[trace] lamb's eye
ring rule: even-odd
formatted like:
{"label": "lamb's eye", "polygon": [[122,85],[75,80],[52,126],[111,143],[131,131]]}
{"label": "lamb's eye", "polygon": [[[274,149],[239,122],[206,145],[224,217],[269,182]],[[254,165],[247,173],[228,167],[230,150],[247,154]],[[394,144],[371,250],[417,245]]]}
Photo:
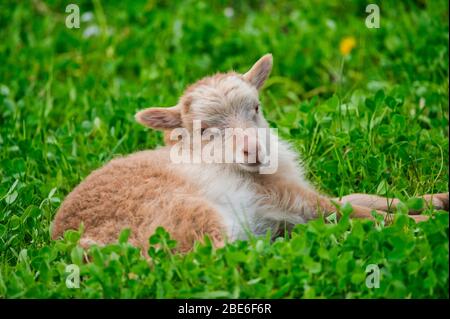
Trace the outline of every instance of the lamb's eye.
{"label": "lamb's eye", "polygon": [[255,112],[258,113],[259,111],[259,109],[260,105],[258,104],[256,104],[255,107]]}

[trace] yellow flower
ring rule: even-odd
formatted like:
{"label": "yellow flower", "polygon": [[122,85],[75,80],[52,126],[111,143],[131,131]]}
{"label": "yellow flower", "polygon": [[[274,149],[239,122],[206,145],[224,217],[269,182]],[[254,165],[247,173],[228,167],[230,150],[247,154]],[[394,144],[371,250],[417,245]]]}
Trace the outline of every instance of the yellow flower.
{"label": "yellow flower", "polygon": [[356,45],[356,39],[353,37],[346,37],[340,41],[340,51],[342,55],[346,56],[350,54],[352,50]]}

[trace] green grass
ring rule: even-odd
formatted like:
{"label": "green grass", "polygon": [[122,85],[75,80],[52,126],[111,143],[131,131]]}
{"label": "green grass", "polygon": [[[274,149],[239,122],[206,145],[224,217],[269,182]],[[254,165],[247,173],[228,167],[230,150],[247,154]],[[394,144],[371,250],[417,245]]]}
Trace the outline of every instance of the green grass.
{"label": "green grass", "polygon": [[[381,8],[381,29],[369,29],[364,26],[366,2],[316,1],[282,1],[218,2],[185,1],[176,4],[171,1],[98,1],[79,1],[81,13],[93,12],[93,20],[81,22],[81,29],[65,28],[65,6],[72,1],[1,2],[0,7],[0,297],[150,297],[373,298],[448,298],[449,219],[445,212],[427,211],[436,218],[416,225],[400,214],[392,226],[386,227],[380,222],[342,220],[338,223],[327,224],[320,220],[296,227],[291,237],[281,238],[272,243],[266,238],[254,238],[247,242],[236,242],[214,252],[208,242],[184,256],[169,253],[174,244],[162,230],[152,238],[151,265],[141,258],[137,250],[126,243],[126,231],[118,244],[85,252],[76,246],[79,232],[67,232],[65,241],[50,241],[49,228],[62,199],[91,171],[116,156],[162,145],[161,133],[143,128],[134,122],[134,113],[143,107],[175,104],[186,85],[208,74],[231,69],[244,72],[265,52],[274,54],[274,70],[261,96],[264,113],[273,127],[277,127],[281,136],[291,141],[303,158],[310,179],[322,191],[334,196],[362,192],[399,197],[408,204],[408,199],[421,194],[448,191],[448,3],[444,1],[382,2]],[[72,263],[80,265],[82,278],[80,289],[67,289],[65,266]],[[365,268],[370,264],[380,265],[381,275],[380,289],[367,289]],[[353,37],[357,43],[350,55],[343,57],[338,47],[344,37]],[[84,38],[87,27],[97,24],[100,34]],[[223,14],[226,7],[235,8],[231,18]],[[89,257],[90,263],[82,263],[84,253]]]}

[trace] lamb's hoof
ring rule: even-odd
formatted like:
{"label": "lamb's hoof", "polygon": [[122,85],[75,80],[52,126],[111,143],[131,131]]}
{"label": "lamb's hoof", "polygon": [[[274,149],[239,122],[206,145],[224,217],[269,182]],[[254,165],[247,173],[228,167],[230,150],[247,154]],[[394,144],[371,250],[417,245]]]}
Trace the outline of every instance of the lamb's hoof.
{"label": "lamb's hoof", "polygon": [[449,210],[449,193],[440,193],[442,194],[437,194],[437,198],[442,202],[442,209],[448,212]]}
{"label": "lamb's hoof", "polygon": [[441,193],[439,194],[434,194],[424,195],[424,199],[428,202],[430,202],[434,208],[434,209],[441,210],[449,211],[449,193]]}

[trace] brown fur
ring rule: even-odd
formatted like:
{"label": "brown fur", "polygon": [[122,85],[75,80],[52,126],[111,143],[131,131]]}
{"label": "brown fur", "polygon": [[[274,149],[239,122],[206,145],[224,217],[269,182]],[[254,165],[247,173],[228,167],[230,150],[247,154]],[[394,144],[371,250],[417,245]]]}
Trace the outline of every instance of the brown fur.
{"label": "brown fur", "polygon": [[56,216],[51,238],[56,239],[62,236],[63,232],[68,229],[78,229],[80,222],[84,223],[84,232],[83,237],[87,243],[105,244],[115,241],[123,228],[131,228],[130,243],[143,248],[147,250],[149,237],[158,226],[162,226],[179,242],[178,250],[183,251],[189,250],[197,240],[202,240],[207,233],[216,245],[222,245],[224,231],[216,212],[204,199],[196,196],[196,191],[187,182],[171,172],[167,167],[169,161],[167,148],[158,150],[139,152],[126,157],[116,159],[91,174],[67,196]]}

